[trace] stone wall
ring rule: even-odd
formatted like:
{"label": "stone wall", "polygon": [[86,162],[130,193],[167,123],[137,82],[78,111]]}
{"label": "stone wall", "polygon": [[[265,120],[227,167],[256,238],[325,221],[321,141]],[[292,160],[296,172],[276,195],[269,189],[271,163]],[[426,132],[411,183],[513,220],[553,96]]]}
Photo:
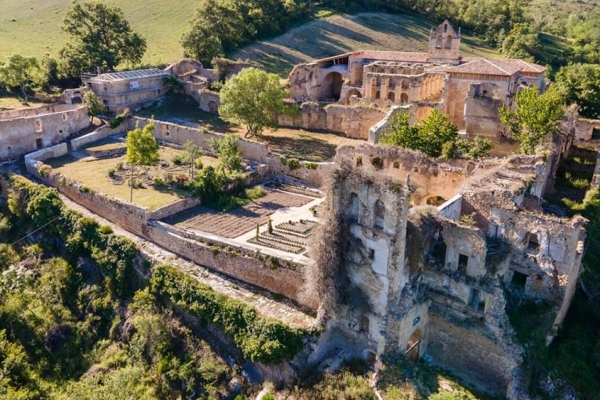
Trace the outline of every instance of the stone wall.
{"label": "stone wall", "polygon": [[488,137],[495,138],[504,129],[499,119],[499,109],[503,103],[501,100],[497,100],[486,97],[473,97],[469,96],[465,102],[465,111],[466,133],[478,137]]}
{"label": "stone wall", "polygon": [[462,197],[459,193],[438,207],[439,216],[447,218],[454,221],[459,221],[460,219],[462,207]]}
{"label": "stone wall", "polygon": [[26,166],[33,167],[37,165],[36,162],[44,161],[49,159],[63,156],[68,153],[68,147],[66,143],[62,143],[57,145],[26,154],[24,158]]}
{"label": "stone wall", "polygon": [[[300,167],[294,170],[290,169],[288,165],[283,165],[279,156],[269,156],[267,159],[267,163],[271,174],[282,174],[299,180],[308,185],[316,187],[322,187],[326,182],[326,180],[333,170],[334,166],[333,162],[312,163],[304,162],[300,162]],[[316,164],[317,168],[316,169],[306,168],[307,163],[308,165]]]}
{"label": "stone wall", "polygon": [[144,236],[160,246],[196,263],[239,280],[285,296],[309,308],[316,309],[316,304],[312,303],[312,299],[304,299],[302,295],[303,281],[303,265],[288,263],[294,266],[294,270],[282,265],[271,267],[264,263],[267,257],[230,244],[225,250],[222,243],[205,238],[200,241],[190,237],[183,229],[160,223],[144,226]]}
{"label": "stone wall", "polygon": [[278,116],[278,125],[287,127],[330,132],[341,133],[348,137],[356,139],[368,140],[369,136],[369,130],[381,120],[385,116],[386,112],[374,107],[352,106],[347,106],[336,104],[330,104],[324,107],[315,102],[305,102],[300,107],[300,114],[296,116]]}
{"label": "stone wall", "polygon": [[30,152],[59,143],[64,140],[71,134],[86,128],[91,124],[87,115],[87,107],[79,105],[55,105],[25,110],[17,110],[0,113],[0,150],[0,161],[13,159]]}
{"label": "stone wall", "polygon": [[[211,132],[201,132],[196,128],[184,126],[162,121],[154,120],[154,135],[157,139],[181,145],[183,145],[188,141],[192,141],[205,150],[210,150],[210,141],[224,136],[223,134]],[[266,161],[268,154],[268,148],[266,144],[247,140],[240,138],[238,142],[240,151],[242,152],[244,158],[264,162]],[[135,117],[129,121],[129,129],[133,129],[138,121],[141,128],[150,122],[150,119]]]}
{"label": "stone wall", "polygon": [[579,118],[577,122],[576,130],[575,135],[575,139],[579,142],[583,142],[588,141],[593,139],[594,130],[600,131],[600,120],[587,119],[583,118]]}
{"label": "stone wall", "polygon": [[70,141],[72,151],[75,151],[89,144],[93,143],[97,141],[105,138],[113,134],[123,132],[129,129],[129,124],[127,121],[123,121],[117,128],[113,129],[108,125],[104,125],[100,127],[94,131],[90,133],[74,139]]}
{"label": "stone wall", "polygon": [[197,206],[201,205],[201,199],[197,197],[190,198],[185,198],[178,201],[162,207],[156,210],[147,212],[147,220],[160,220],[176,214],[190,209]]}

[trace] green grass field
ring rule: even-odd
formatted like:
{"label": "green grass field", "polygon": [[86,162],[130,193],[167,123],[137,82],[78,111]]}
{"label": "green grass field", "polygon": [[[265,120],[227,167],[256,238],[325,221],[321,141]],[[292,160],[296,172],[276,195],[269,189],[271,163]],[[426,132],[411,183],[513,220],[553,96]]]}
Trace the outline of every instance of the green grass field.
{"label": "green grass field", "polygon": [[[231,58],[250,59],[258,62],[270,72],[286,77],[295,64],[361,49],[409,51],[427,51],[430,29],[438,24],[437,22],[407,14],[402,15],[381,13],[363,13],[354,15],[338,15],[310,22],[294,29],[275,39],[254,44],[234,53]],[[498,53],[476,37],[462,34],[461,53],[467,56],[500,57]]]}
{"label": "green grass field", "polygon": [[[17,53],[29,56],[41,57],[45,54],[57,56],[59,50],[67,40],[67,35],[61,32],[61,25],[66,12],[72,0],[0,0],[0,62],[6,59],[12,54]],[[102,0],[106,3],[120,6],[133,29],[146,38],[149,48],[142,62],[151,64],[168,63],[180,59],[183,55],[179,40],[184,31],[188,29],[188,21],[192,17],[199,0],[158,1],[128,0]]]}

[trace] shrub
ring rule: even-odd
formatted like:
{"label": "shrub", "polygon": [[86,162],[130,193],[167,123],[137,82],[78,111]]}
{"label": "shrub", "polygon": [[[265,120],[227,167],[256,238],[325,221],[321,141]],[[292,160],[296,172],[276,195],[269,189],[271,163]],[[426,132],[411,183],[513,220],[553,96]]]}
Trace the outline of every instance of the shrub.
{"label": "shrub", "polygon": [[50,174],[52,170],[52,168],[50,165],[44,164],[38,168],[38,173],[43,177],[48,177]]}
{"label": "shrub", "polygon": [[195,168],[198,170],[200,170],[204,168],[204,166],[202,160],[199,158],[198,158],[195,163]]}
{"label": "shrub", "polygon": [[175,179],[177,183],[181,184],[185,184],[189,179],[190,178],[186,175],[180,174],[181,175],[177,175]]}
{"label": "shrub", "polygon": [[109,124],[111,129],[114,129],[118,127],[124,121],[125,117],[125,115],[121,114],[119,115],[117,115]]}
{"label": "shrub", "polygon": [[114,178],[116,174],[115,169],[112,168],[108,170],[108,175],[110,178]]}
{"label": "shrub", "polygon": [[174,165],[181,165],[185,163],[184,157],[182,154],[178,154],[172,157],[172,161]]}
{"label": "shrub", "polygon": [[165,180],[159,177],[154,177],[153,181],[156,187],[157,186],[164,186],[165,184]]}
{"label": "shrub", "polygon": [[293,158],[288,161],[288,166],[290,170],[294,170],[299,168],[300,167],[300,163],[298,159],[294,158]]}
{"label": "shrub", "polygon": [[124,170],[124,166],[123,162],[118,162],[116,166],[116,169],[120,171]]}
{"label": "shrub", "polygon": [[287,159],[284,157],[280,157],[280,161],[282,165],[286,166],[288,163]]}
{"label": "shrub", "polygon": [[314,162],[308,162],[303,164],[306,169],[316,170],[318,168],[318,164]]}

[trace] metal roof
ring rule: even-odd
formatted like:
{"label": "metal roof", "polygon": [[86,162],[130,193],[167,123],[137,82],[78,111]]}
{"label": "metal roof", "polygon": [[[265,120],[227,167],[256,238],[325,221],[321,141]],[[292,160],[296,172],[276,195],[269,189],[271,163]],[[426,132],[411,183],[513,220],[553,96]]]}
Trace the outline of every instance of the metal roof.
{"label": "metal roof", "polygon": [[153,68],[151,69],[147,69],[126,71],[102,74],[95,77],[91,78],[91,81],[98,81],[107,82],[123,80],[130,80],[151,77],[156,77],[169,75],[165,71],[157,68]]}

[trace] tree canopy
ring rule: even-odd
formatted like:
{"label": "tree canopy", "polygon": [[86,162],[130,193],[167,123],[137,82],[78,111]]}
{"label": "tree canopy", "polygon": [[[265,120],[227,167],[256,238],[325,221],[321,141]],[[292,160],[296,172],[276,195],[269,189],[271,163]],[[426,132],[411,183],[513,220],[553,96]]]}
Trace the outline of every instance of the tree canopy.
{"label": "tree canopy", "polygon": [[40,70],[38,62],[35,57],[25,57],[16,53],[15,55],[11,56],[6,64],[0,66],[0,84],[4,86],[8,89],[16,87],[20,89],[24,99],[24,102],[27,103],[28,99],[27,91],[30,87],[31,82],[35,79]]}
{"label": "tree canopy", "polygon": [[600,66],[596,64],[584,64],[578,63],[563,67],[559,70],[556,76],[556,83],[558,91],[568,104],[575,102],[579,107],[579,114],[588,118],[600,118]]}
{"label": "tree canopy", "polygon": [[84,98],[88,108],[88,115],[90,118],[91,122],[95,116],[102,114],[108,109],[106,107],[99,97],[92,91],[85,92]]}
{"label": "tree canopy", "polygon": [[278,76],[255,68],[247,68],[227,81],[221,91],[221,104],[219,108],[220,116],[227,121],[241,124],[247,127],[246,137],[251,137],[260,134],[265,127],[277,129],[276,115],[293,113],[293,108],[284,104],[284,99],[288,97],[288,91],[281,86]]}
{"label": "tree canopy", "polygon": [[112,71],[119,65],[124,62],[135,64],[140,62],[146,50],[146,40],[132,30],[119,7],[96,2],[85,2],[83,3],[74,3],[65,16],[62,28],[69,36],[69,42],[61,49],[60,54],[63,64],[63,73],[70,77],[77,77],[83,72],[94,72],[98,68],[104,71]]}
{"label": "tree canopy", "polygon": [[239,150],[238,137],[230,134],[218,139],[214,139],[211,143],[213,150],[218,153],[219,164],[217,170],[222,173],[226,171],[229,172],[236,172],[242,170],[242,166],[241,151]]}
{"label": "tree canopy", "polygon": [[537,147],[548,134],[554,134],[559,132],[559,127],[560,121],[564,115],[564,101],[556,88],[551,86],[545,93],[539,94],[537,88],[531,87],[523,89],[517,93],[515,101],[515,111],[505,106],[501,107],[499,111],[500,119],[505,126],[510,129],[512,136],[520,142],[521,146],[521,152],[525,154],[534,154]]}
{"label": "tree canopy", "polygon": [[133,177],[135,166],[141,165],[148,166],[157,163],[159,159],[159,146],[153,134],[154,129],[154,125],[152,122],[140,129],[139,123],[134,130],[128,132],[126,142],[127,146],[126,158],[131,167],[131,173],[132,177],[130,183],[131,189],[130,202],[132,199],[133,189],[135,185]]}

